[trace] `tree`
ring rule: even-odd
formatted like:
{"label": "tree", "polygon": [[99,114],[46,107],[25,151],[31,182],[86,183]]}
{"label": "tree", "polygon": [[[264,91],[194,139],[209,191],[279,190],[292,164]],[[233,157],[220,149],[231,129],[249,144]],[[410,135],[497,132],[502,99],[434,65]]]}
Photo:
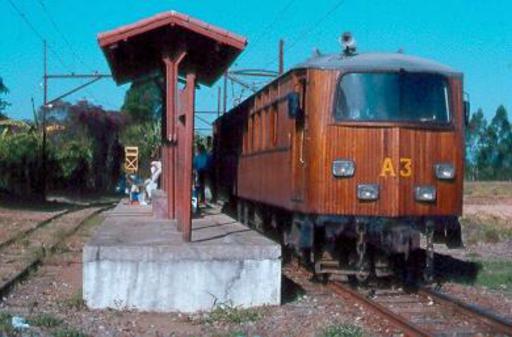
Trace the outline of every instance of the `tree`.
{"label": "tree", "polygon": [[127,123],[121,134],[120,143],[124,146],[137,146],[139,149],[139,175],[147,177],[150,173],[150,163],[153,157],[158,157],[158,151],[161,145],[162,133],[161,121],[162,113],[165,108],[162,103],[164,95],[162,91],[163,79],[160,77],[153,80],[145,80],[134,82],[126,93],[124,103],[121,109],[122,114],[126,117]]}
{"label": "tree", "polygon": [[492,162],[495,172],[495,179],[508,179],[511,177],[512,161],[512,155],[510,151],[511,147],[511,127],[505,107],[501,104],[497,109],[496,113],[489,126],[489,133],[491,133],[493,141],[495,141],[495,145],[493,149]]}
{"label": "tree", "polygon": [[482,144],[481,140],[483,135],[485,131],[487,122],[484,116],[483,110],[481,108],[477,110],[477,112],[472,114],[466,129],[466,175],[468,179],[472,180],[476,180],[478,177],[478,155]]}
{"label": "tree", "polygon": [[[1,98],[0,99],[0,120],[4,119],[8,118],[7,117],[4,113],[5,108],[11,104]],[[5,94],[6,94],[10,91],[8,89],[3,82],[2,78],[0,76],[0,95]]]}
{"label": "tree", "polygon": [[123,160],[122,155],[116,148],[118,141],[119,134],[125,123],[125,119],[118,111],[106,111],[100,106],[92,104],[85,100],[73,104],[66,102],[56,102],[47,114],[50,125],[60,125],[63,131],[51,134],[50,141],[59,151],[58,159],[61,165],[61,181],[65,182],[66,187],[74,186],[83,189],[87,187],[100,191],[111,190],[119,176],[120,164]]}
{"label": "tree", "polygon": [[485,180],[508,180],[512,178],[512,153],[510,150],[512,147],[512,128],[508,118],[507,112],[504,106],[500,105],[490,123],[485,120],[483,113],[480,109],[472,116],[468,127],[466,131],[466,156],[468,176],[474,179]]}
{"label": "tree", "polygon": [[124,146],[137,146],[139,149],[139,175],[146,176],[150,175],[150,162],[159,156],[159,152],[162,137],[161,124],[160,120],[152,122],[148,122],[141,124],[133,124],[126,127],[122,132],[120,140]]}
{"label": "tree", "polygon": [[133,82],[130,87],[125,96],[124,104],[121,109],[122,113],[129,117],[130,122],[135,123],[140,123],[153,122],[160,120],[162,112],[162,93],[160,85],[160,81],[155,79],[155,81],[144,80],[144,81]]}

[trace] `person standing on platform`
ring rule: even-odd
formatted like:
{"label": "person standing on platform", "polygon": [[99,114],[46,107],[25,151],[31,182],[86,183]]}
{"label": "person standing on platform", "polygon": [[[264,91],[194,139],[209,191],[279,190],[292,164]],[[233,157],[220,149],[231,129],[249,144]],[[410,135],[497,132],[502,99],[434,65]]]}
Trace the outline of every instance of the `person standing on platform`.
{"label": "person standing on platform", "polygon": [[213,152],[213,144],[211,136],[206,136],[206,145],[208,160],[207,165],[206,186],[209,190],[209,198],[212,203],[216,203],[216,193],[215,170],[214,172],[215,165],[214,160],[215,160]]}
{"label": "person standing on platform", "polygon": [[193,168],[196,172],[197,176],[198,196],[198,204],[201,203],[206,206],[205,190],[206,176],[208,173],[208,169],[209,158],[204,145],[199,143],[197,146],[197,150],[196,154],[193,159]]}

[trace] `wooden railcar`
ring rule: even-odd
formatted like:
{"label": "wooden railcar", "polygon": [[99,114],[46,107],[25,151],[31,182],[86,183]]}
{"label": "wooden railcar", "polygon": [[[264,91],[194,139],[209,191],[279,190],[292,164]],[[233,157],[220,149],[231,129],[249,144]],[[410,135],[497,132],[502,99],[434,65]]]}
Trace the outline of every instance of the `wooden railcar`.
{"label": "wooden railcar", "polygon": [[[428,234],[430,239],[438,239],[453,245],[460,244],[460,226],[457,219],[461,214],[464,170],[464,131],[466,115],[463,99],[463,74],[432,61],[397,53],[398,54],[318,55],[296,66],[267,85],[216,121],[214,131],[214,141],[219,192],[237,199],[241,219],[248,223],[252,213],[276,225],[276,214],[290,215],[289,220],[283,220],[277,225],[285,235],[285,242],[300,251],[309,253],[319,272],[331,273],[337,271],[323,267],[334,263],[322,263],[326,255],[338,262],[341,248],[352,245],[354,252],[361,237],[382,256],[398,253],[406,255],[418,248],[420,232]],[[349,274],[355,269],[346,267],[341,273]],[[372,268],[373,262],[367,262],[365,268]]]}

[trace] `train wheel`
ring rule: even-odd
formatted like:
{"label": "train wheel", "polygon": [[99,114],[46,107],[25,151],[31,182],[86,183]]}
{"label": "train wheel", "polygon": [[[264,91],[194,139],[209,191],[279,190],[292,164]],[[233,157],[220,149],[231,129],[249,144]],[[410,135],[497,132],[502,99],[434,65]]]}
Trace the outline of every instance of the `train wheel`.
{"label": "train wheel", "polygon": [[253,220],[254,225],[253,227],[259,232],[263,233],[264,231],[264,213],[262,208],[260,207],[255,207],[254,211],[254,215]]}
{"label": "train wheel", "polygon": [[424,280],[428,283],[432,283],[434,279],[434,243],[433,245],[434,237],[434,232],[435,224],[432,220],[428,220],[426,224],[426,256],[425,261]]}
{"label": "train wheel", "polygon": [[249,212],[250,214],[249,203],[247,202],[243,202],[242,211],[243,215],[242,216],[242,224],[248,227],[250,227],[249,220]]}
{"label": "train wheel", "polygon": [[237,221],[241,223],[243,223],[243,201],[239,199],[236,205],[237,215]]}

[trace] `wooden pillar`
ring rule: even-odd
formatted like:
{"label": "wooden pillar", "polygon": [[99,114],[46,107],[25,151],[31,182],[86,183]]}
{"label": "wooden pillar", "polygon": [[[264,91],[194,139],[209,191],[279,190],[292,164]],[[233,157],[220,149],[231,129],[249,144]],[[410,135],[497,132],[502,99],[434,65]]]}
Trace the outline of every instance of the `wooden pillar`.
{"label": "wooden pillar", "polygon": [[162,173],[167,176],[164,180],[166,185],[163,189],[167,192],[168,204],[168,216],[171,220],[176,218],[176,160],[177,131],[176,133],[177,103],[178,67],[180,63],[186,55],[186,51],[181,51],[172,56],[167,54],[162,58],[165,66],[166,84],[166,112],[165,116],[166,120],[165,126],[166,126],[164,142],[163,154],[165,166]]}
{"label": "wooden pillar", "polygon": [[183,166],[181,172],[183,172],[182,187],[180,198],[182,198],[181,207],[181,216],[178,220],[181,224],[183,231],[183,237],[184,241],[191,241],[192,221],[192,208],[191,204],[192,198],[192,170],[193,152],[194,130],[195,91],[196,81],[196,74],[191,72],[186,75],[186,85],[183,96],[184,100],[182,115],[183,118],[180,118],[180,123],[183,123],[183,129],[181,144],[182,148],[180,152],[183,156],[182,161]]}

